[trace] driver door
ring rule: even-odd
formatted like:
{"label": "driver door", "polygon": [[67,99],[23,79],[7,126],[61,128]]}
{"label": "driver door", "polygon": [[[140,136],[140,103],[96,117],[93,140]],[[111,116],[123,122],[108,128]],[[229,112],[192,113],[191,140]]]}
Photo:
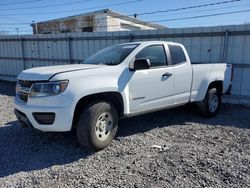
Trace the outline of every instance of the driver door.
{"label": "driver door", "polygon": [[165,46],[161,44],[153,45],[148,46],[143,49],[136,55],[135,59],[139,59],[144,58],[150,60],[150,68],[145,70],[141,70],[131,71],[131,78],[129,82],[129,88],[130,94],[129,98],[130,102],[130,111],[133,112],[155,109],[171,105],[173,104],[173,96],[172,98],[173,93],[174,81],[173,68],[168,65],[167,57],[165,49]]}

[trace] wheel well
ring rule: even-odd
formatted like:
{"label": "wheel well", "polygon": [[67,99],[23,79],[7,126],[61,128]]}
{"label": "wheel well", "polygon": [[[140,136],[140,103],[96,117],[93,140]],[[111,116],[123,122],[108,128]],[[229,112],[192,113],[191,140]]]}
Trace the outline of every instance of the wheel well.
{"label": "wheel well", "polygon": [[214,88],[218,89],[218,90],[221,95],[223,92],[223,82],[221,81],[214,81],[210,83],[208,89],[208,90],[212,88]]}
{"label": "wheel well", "polygon": [[123,99],[120,93],[116,92],[102,92],[104,93],[99,93],[86,96],[80,99],[77,104],[75,108],[73,122],[73,126],[77,126],[76,125],[80,116],[80,114],[82,110],[88,103],[99,100],[103,100],[111,102],[115,107],[117,110],[119,117],[123,115],[124,111],[124,108]]}

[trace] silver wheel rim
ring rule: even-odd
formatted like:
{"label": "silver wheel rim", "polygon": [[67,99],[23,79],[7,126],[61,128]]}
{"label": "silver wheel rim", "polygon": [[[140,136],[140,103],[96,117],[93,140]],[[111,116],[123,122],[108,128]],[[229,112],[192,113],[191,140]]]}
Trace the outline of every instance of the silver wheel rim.
{"label": "silver wheel rim", "polygon": [[108,112],[105,112],[103,113],[98,117],[95,128],[95,132],[96,136],[99,141],[104,141],[108,138],[113,127],[113,119],[112,115]]}
{"label": "silver wheel rim", "polygon": [[219,102],[218,96],[214,94],[209,98],[209,111],[211,112],[215,112],[217,110]]}

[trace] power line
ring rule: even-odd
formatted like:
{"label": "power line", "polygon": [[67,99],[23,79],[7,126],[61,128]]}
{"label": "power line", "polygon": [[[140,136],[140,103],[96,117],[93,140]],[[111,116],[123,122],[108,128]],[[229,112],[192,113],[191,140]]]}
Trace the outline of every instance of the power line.
{"label": "power line", "polygon": [[92,0],[82,0],[78,1],[73,1],[64,3],[60,3],[51,5],[44,5],[29,7],[13,8],[4,9],[0,9],[1,11],[10,10],[26,10],[30,9],[45,8],[56,7],[61,6],[75,4],[79,4],[85,2],[94,1]]}
{"label": "power line", "polygon": [[20,4],[29,3],[38,2],[42,0],[25,0],[27,1],[23,1],[8,3],[4,3],[0,4],[0,6],[13,5]]}
{"label": "power line", "polygon": [[[59,11],[47,12],[37,13],[39,12],[35,13],[22,13],[6,14],[0,14],[0,16],[4,15],[8,16],[27,15],[36,15],[51,14],[64,13],[71,12],[80,11],[87,10],[96,9],[100,9],[98,8],[104,9],[104,6],[94,6],[96,7],[92,7],[81,9],[83,8],[79,9],[69,10],[63,11]],[[105,7],[110,7],[119,6],[121,5],[130,4],[142,1],[143,0],[131,0],[133,1],[128,1],[117,3],[105,5]]]}
{"label": "power line", "polygon": [[[203,7],[212,6],[219,4],[231,3],[236,2],[241,0],[232,0],[230,1],[226,1],[214,3],[198,5],[190,7],[184,7],[175,9],[163,10],[165,11],[163,12],[177,11],[189,9],[192,9],[196,7],[197,8]],[[162,20],[158,20],[148,21],[151,22],[163,22],[177,20],[186,19],[197,18],[206,16],[206,15],[202,15],[200,16],[196,16],[180,18],[166,19]],[[0,23],[0,25],[26,25],[31,23]],[[139,15],[154,14],[161,13],[164,11],[161,10],[159,11],[151,12],[147,12],[136,14]],[[127,3],[131,3],[139,1],[142,1],[140,0],[135,0],[137,1],[133,1],[123,2],[122,4]],[[126,15],[121,15],[123,16],[118,16],[115,18],[120,18],[127,17]],[[97,19],[93,19],[93,20],[110,19],[112,18],[99,18]],[[208,15],[209,16],[218,15],[216,14],[211,14],[213,15]],[[221,7],[223,8],[218,8],[216,9],[221,9],[226,7]],[[207,10],[203,10],[199,12],[205,11],[209,11]],[[222,15],[225,14],[229,14],[227,13],[222,13]],[[234,13],[235,12],[228,12],[230,13]],[[240,11],[236,11],[235,13],[236,13]],[[141,22],[144,23],[148,23],[146,22]],[[121,3],[119,3],[120,6]],[[116,3],[115,5],[117,5]]]}
{"label": "power line", "polygon": [[16,31],[0,30],[0,32],[13,33],[17,33],[17,29],[18,29],[18,33],[24,33],[33,32],[30,30],[20,30],[17,28],[16,27]]}
{"label": "power line", "polygon": [[[136,13],[137,14],[127,15],[118,16],[115,18],[123,18],[128,16],[141,15],[156,14],[160,13],[164,13],[178,11],[190,9],[192,9],[204,7],[212,6],[220,4],[225,4],[237,2],[242,1],[240,0],[229,0],[225,1],[219,2],[214,3],[204,4],[192,6],[178,8],[165,10],[161,10],[152,12]],[[30,15],[47,14],[62,13],[76,11],[83,10],[87,10],[95,8],[101,8],[99,5],[98,7],[94,7],[82,9],[78,9],[65,11],[58,11],[42,13],[35,13],[17,14],[4,14],[7,15]],[[121,5],[138,2],[138,1],[142,1],[140,0],[136,0],[132,1],[129,1],[121,3],[111,4],[106,6],[116,6]],[[102,20],[107,18],[99,18],[97,19],[92,19],[95,20]],[[28,23],[19,23],[22,24],[30,24]],[[8,25],[12,25],[10,24],[5,24]],[[108,18],[106,19],[110,19],[112,18]],[[2,16],[1,13],[0,16]],[[15,24],[14,22],[13,24]]]}
{"label": "power line", "polygon": [[163,10],[148,12],[141,13],[135,14],[136,16],[141,15],[147,15],[154,14],[163,13],[177,11],[189,9],[193,9],[205,7],[219,5],[225,4],[238,2],[242,0],[228,0],[226,1],[219,2],[204,4],[200,5],[196,5],[187,7],[177,8],[173,9]]}
{"label": "power line", "polygon": [[[150,12],[137,13],[129,15],[123,15],[126,16],[131,16],[148,15],[153,14],[164,13],[183,10],[190,9],[192,9],[204,7],[218,5],[232,3],[242,1],[240,0],[228,0],[226,1],[218,2],[214,3],[204,4],[192,6],[186,7],[176,8],[174,9],[162,10]],[[94,6],[96,7],[92,7],[83,9],[78,9],[63,11],[46,12],[38,13],[32,13],[8,14],[1,14],[4,15],[37,15],[48,14],[63,13],[79,11],[84,10],[88,10],[98,8],[103,8],[103,6]],[[135,2],[141,1],[143,0],[135,0],[135,1],[119,3],[106,5],[108,7],[112,6],[116,6],[120,5],[127,4]],[[87,1],[92,1],[90,0],[84,0]],[[66,3],[69,4],[73,4],[71,3]],[[76,2],[79,3],[79,1]]]}
{"label": "power line", "polygon": [[[137,13],[132,15],[128,15],[128,16],[132,16],[137,15],[135,16],[144,15],[155,14],[160,13],[164,13],[174,11],[184,10],[189,9],[199,8],[204,7],[218,5],[224,4],[238,2],[242,0],[229,0],[225,1],[212,3],[207,4],[197,5],[186,7],[172,9],[155,11],[151,12]],[[79,1],[73,1],[65,3],[61,3],[50,5],[45,5],[30,7],[18,8],[4,9],[0,9],[1,10],[23,10],[40,8],[44,8],[60,6],[64,5],[77,4],[90,1],[94,1],[92,0],[83,0]],[[17,4],[21,4],[31,2],[38,2],[42,0],[33,0],[31,1],[26,1],[18,2],[14,3],[0,4],[0,6],[3,5]],[[29,13],[27,14],[6,14],[9,15],[21,15],[46,14],[50,14],[48,13],[33,13],[29,14]],[[69,10],[71,11],[86,10],[91,9],[93,8],[88,8],[86,9],[81,9]],[[61,11],[57,13],[70,12],[68,11]],[[92,7],[95,8],[99,8],[100,6],[96,7]],[[49,12],[52,13],[56,13],[54,12]],[[141,1],[143,0],[138,0]],[[111,5],[106,5],[109,6]]]}
{"label": "power line", "polygon": [[[149,22],[160,22],[173,21],[187,19],[194,19],[208,17],[224,15],[231,14],[235,14],[239,13],[250,12],[250,9],[246,9],[248,10],[235,11],[225,12],[220,13],[212,14],[201,15],[188,17],[178,18],[169,19],[159,20],[153,20]],[[103,28],[110,27],[121,26],[119,25],[110,25],[108,26],[98,26],[95,28]],[[31,30],[21,30],[18,32],[31,32]],[[83,29],[78,27],[78,28],[73,27],[71,28],[67,28],[70,29]],[[5,30],[2,32],[16,32],[14,31],[5,31]],[[59,29],[58,32],[60,31]]]}
{"label": "power line", "polygon": [[30,24],[32,23],[0,23],[0,25],[25,25]]}
{"label": "power line", "polygon": [[175,21],[180,20],[193,19],[207,17],[219,16],[221,15],[234,14],[239,13],[250,12],[250,9],[246,10],[236,11],[226,12],[218,13],[210,14],[202,15],[194,16],[186,17],[178,18],[168,19],[158,20],[154,21],[154,20],[148,22],[153,22],[157,23],[160,22]]}
{"label": "power line", "polygon": [[[177,18],[170,19],[156,20],[152,20],[148,22],[156,23],[159,23],[169,21],[181,20],[188,19],[194,19],[208,17],[219,16],[221,15],[234,14],[248,12],[250,12],[250,9],[246,9],[248,10],[243,10],[235,11],[225,12],[212,14],[200,15],[187,17]],[[94,28],[102,28],[113,27],[120,26],[120,24],[114,24],[116,25],[102,26],[97,26]],[[82,29],[82,27],[69,27],[66,29]],[[141,22],[144,23],[149,23],[147,22]],[[58,30],[58,32],[60,31],[62,30]]]}
{"label": "power line", "polygon": [[248,4],[246,4],[235,6],[231,6],[216,8],[208,9],[204,10],[200,10],[185,12],[170,14],[168,14],[168,16],[172,16],[179,15],[196,13],[205,12],[218,10],[227,9],[235,8],[244,7],[250,6],[249,2]]}

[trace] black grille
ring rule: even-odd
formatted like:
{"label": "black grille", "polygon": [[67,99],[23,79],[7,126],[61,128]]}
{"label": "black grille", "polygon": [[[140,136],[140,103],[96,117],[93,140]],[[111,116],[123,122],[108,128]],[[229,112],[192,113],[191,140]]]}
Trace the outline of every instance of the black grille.
{"label": "black grille", "polygon": [[18,80],[18,84],[19,84],[24,87],[31,87],[34,82],[34,81]]}
{"label": "black grille", "polygon": [[27,102],[28,101],[29,91],[31,87],[34,82],[34,81],[18,80],[18,85],[22,87],[21,91],[20,89],[19,91],[16,96],[17,96],[18,99],[24,102]]}
{"label": "black grille", "polygon": [[17,93],[18,100],[19,99],[22,101],[27,102],[28,98],[28,94],[19,92],[20,93]]}

